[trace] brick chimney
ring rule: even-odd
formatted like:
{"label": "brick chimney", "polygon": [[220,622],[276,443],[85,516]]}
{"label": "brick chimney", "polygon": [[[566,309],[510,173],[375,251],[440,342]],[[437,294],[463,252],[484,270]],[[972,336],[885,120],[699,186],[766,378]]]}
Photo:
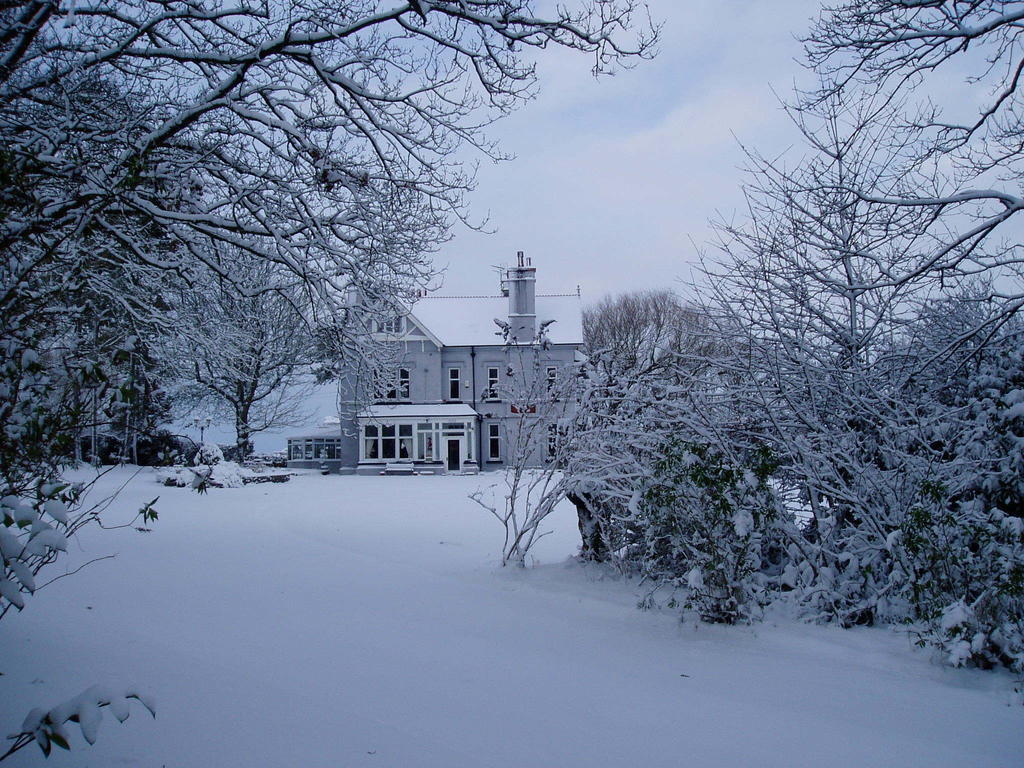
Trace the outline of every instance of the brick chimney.
{"label": "brick chimney", "polygon": [[532,343],[536,334],[535,269],[531,264],[529,259],[525,259],[523,252],[519,251],[517,255],[517,266],[506,269],[505,282],[508,292],[509,306],[508,317],[511,339],[514,343],[525,344]]}

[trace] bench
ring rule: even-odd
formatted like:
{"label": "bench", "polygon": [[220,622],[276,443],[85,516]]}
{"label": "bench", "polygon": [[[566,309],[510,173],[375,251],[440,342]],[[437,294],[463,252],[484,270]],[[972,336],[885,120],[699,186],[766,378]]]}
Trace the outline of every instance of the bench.
{"label": "bench", "polygon": [[383,475],[415,475],[416,473],[414,465],[410,462],[403,462],[399,463],[387,463],[380,474]]}

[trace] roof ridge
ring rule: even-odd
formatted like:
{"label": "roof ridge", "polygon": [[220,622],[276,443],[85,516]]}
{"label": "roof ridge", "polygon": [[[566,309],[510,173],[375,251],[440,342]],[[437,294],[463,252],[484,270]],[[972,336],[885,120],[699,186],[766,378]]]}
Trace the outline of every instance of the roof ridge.
{"label": "roof ridge", "polygon": [[[425,296],[418,297],[418,300],[427,299],[465,299],[488,298],[508,298],[504,295],[445,295],[429,294]],[[579,297],[579,293],[573,292],[571,293],[539,293],[535,295],[538,298],[565,297]]]}
{"label": "roof ridge", "polygon": [[429,294],[425,296],[419,297],[419,299],[451,299],[474,298],[508,298],[502,295],[435,295]]}

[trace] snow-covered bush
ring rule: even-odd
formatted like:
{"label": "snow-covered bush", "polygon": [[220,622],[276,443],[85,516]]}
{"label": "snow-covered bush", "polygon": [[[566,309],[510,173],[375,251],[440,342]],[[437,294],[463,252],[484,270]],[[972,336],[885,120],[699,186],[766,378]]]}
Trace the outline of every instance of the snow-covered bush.
{"label": "snow-covered bush", "polygon": [[669,430],[679,420],[674,397],[662,386],[644,376],[631,375],[606,366],[601,355],[592,356],[583,370],[580,382],[581,392],[573,418],[572,439],[568,441],[565,462],[565,482],[568,498],[576,505],[581,539],[581,555],[584,559],[609,562],[624,574],[640,571],[637,548],[644,534],[632,514],[650,480],[660,449],[669,439]]}
{"label": "snow-covered bush", "polygon": [[696,611],[703,621],[729,623],[750,620],[771,599],[772,581],[765,573],[779,553],[780,508],[768,481],[776,465],[765,447],[741,461],[732,460],[707,445],[675,440],[665,445],[641,499],[630,518],[631,526],[642,534],[637,550],[642,572],[646,577],[682,590],[680,601],[684,609]]}
{"label": "snow-covered bush", "polygon": [[197,466],[194,470],[198,476],[200,472],[204,472],[208,483],[217,487],[235,488],[243,486],[243,473],[251,473],[235,462],[222,461],[205,467]]}
{"label": "snow-covered bush", "polygon": [[[164,485],[176,487],[188,487],[203,493],[211,487],[220,488],[232,488],[241,487],[247,479],[253,476],[253,471],[243,467],[236,462],[222,461],[214,461],[214,463],[198,463],[194,466],[186,467],[182,466],[159,468],[156,472],[156,480]],[[207,456],[212,459],[216,456]]]}
{"label": "snow-covered bush", "polygon": [[573,443],[565,466],[570,497],[578,508],[584,558],[610,561],[623,573],[641,575],[653,586],[647,605],[667,586],[672,596],[668,602],[711,622],[750,621],[770,598],[782,568],[781,509],[769,480],[777,466],[766,444],[745,440],[744,415],[732,399],[719,396],[723,385],[719,375],[725,350],[707,317],[664,297],[658,302],[672,311],[636,314],[628,320],[618,316],[635,302],[606,302],[597,319],[607,348],[593,349],[582,376],[582,394],[574,420]]}
{"label": "snow-covered bush", "polygon": [[953,665],[968,664],[985,667],[1002,664],[1024,672],[1024,338],[1018,323],[1011,323],[1009,329],[996,335],[972,355],[967,377],[960,370],[944,378],[955,383],[943,389],[939,407],[945,416],[932,438],[943,450],[946,470],[943,483],[925,489],[930,504],[914,508],[895,545],[912,558],[913,604],[923,640],[944,649]]}
{"label": "snow-covered bush", "polygon": [[[210,487],[230,488],[241,487],[244,482],[243,477],[252,473],[236,462],[225,460],[223,452],[219,446],[213,443],[203,443],[193,458],[193,468],[178,468],[170,473],[164,472],[162,476],[166,485],[188,486],[202,493]],[[173,482],[166,482],[169,478]]]}
{"label": "snow-covered bush", "polygon": [[197,466],[201,465],[212,466],[220,463],[224,461],[224,454],[220,447],[216,444],[207,442],[201,445],[193,458],[193,465]]}
{"label": "snow-covered bush", "polygon": [[906,586],[913,606],[913,625],[922,642],[940,648],[953,666],[968,664],[985,668],[1001,665],[1024,672],[1024,521],[976,501],[967,501],[930,518],[919,510],[896,546],[903,549],[911,563]]}
{"label": "snow-covered bush", "polygon": [[25,593],[34,593],[36,588],[35,575],[46,565],[67,549],[67,535],[72,529],[75,512],[79,504],[80,487],[51,483],[38,486],[36,495],[29,497],[10,494],[0,498],[0,512],[3,522],[0,532],[0,553],[4,567],[0,579],[0,617],[12,606],[20,610],[25,607]]}
{"label": "snow-covered bush", "polygon": [[704,391],[699,382],[714,345],[707,333],[707,317],[671,292],[664,290],[609,296],[583,312],[584,345],[588,360],[581,368],[577,385],[578,405],[574,412],[570,443],[565,453],[567,495],[577,508],[581,540],[581,558],[610,562],[624,572],[637,570],[634,546],[643,533],[635,529],[630,517],[665,444],[688,422],[696,391]]}
{"label": "snow-covered bush", "polygon": [[[1024,539],[1022,535],[1022,441],[1024,433],[1022,338],[1015,322],[1001,332],[980,334],[969,344],[953,345],[957,339],[972,339],[971,328],[984,326],[983,318],[955,325],[947,319],[964,308],[949,300],[938,308],[948,321],[943,328],[931,310],[920,315],[921,328],[888,353],[899,376],[885,370],[882,362],[847,390],[821,389],[820,402],[831,404],[776,435],[784,461],[776,477],[784,495],[805,521],[789,538],[781,581],[786,596],[807,618],[844,625],[890,623],[908,626],[924,644],[938,648],[952,664],[1021,668],[1024,644]],[[922,370],[918,357],[940,350]],[[807,364],[802,375],[809,382],[813,368]],[[775,426],[787,423],[776,414]]]}

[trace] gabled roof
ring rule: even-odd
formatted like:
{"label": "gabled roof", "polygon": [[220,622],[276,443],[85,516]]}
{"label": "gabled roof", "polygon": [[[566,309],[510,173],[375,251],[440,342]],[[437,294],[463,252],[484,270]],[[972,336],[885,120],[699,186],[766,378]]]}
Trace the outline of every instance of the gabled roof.
{"label": "gabled roof", "polygon": [[[504,344],[499,327],[493,319],[508,320],[508,297],[494,296],[451,297],[431,296],[419,299],[410,311],[415,322],[428,330],[446,346],[499,345]],[[564,295],[536,295],[537,327],[549,320],[555,320],[547,327],[547,336],[553,344],[582,344],[582,319],[581,300],[578,294]]]}

